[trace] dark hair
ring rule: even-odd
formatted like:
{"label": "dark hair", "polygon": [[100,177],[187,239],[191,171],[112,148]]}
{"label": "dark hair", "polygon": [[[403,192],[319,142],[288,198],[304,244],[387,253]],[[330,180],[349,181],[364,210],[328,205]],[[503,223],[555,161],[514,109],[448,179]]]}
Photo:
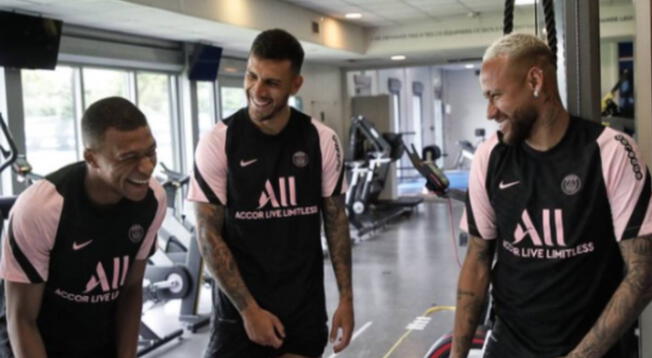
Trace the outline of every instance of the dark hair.
{"label": "dark hair", "polygon": [[292,35],[286,31],[281,29],[272,29],[261,32],[255,39],[253,43],[249,54],[262,59],[275,60],[290,60],[292,69],[296,74],[300,73],[304,57],[304,51],[298,40]]}
{"label": "dark hair", "polygon": [[105,132],[110,128],[114,128],[121,131],[130,131],[148,125],[145,115],[131,102],[121,97],[108,97],[97,101],[88,107],[83,116],[81,121],[83,142],[86,147],[91,148],[98,148],[102,143]]}

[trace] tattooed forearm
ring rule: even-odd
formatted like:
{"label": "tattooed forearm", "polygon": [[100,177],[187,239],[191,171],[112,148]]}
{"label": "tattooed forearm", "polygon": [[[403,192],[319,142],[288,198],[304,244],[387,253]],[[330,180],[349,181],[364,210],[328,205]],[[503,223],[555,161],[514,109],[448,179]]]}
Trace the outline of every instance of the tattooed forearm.
{"label": "tattooed forearm", "polygon": [[579,358],[602,357],[621,337],[634,322],[652,298],[652,239],[650,235],[620,242],[620,248],[626,268],[626,273],[625,277],[596,322],[580,343],[568,357]]}
{"label": "tattooed forearm", "polygon": [[484,304],[489,283],[490,269],[494,251],[494,245],[493,241],[486,241],[472,236],[466,258],[460,274],[458,285],[454,332],[453,339],[453,349],[451,353],[451,357],[459,358],[466,357],[471,346],[473,336],[480,320],[481,311]]}
{"label": "tattooed forearm", "polygon": [[238,310],[243,312],[253,300],[251,295],[242,278],[236,263],[230,250],[222,238],[222,231],[224,220],[224,206],[201,203],[197,203],[195,207],[197,219],[197,236],[199,243],[200,252],[210,271],[217,281],[220,287],[227,295]]}
{"label": "tattooed forearm", "polygon": [[324,198],[324,226],[331,260],[335,274],[341,298],[350,300],[352,299],[351,260],[351,242],[348,221],[345,210],[345,200],[343,195]]}

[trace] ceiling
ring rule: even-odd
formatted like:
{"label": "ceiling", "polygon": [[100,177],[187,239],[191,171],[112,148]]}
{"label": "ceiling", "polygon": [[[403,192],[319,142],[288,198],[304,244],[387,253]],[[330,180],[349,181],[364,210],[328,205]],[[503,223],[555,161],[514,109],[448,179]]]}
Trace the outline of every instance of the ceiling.
{"label": "ceiling", "polygon": [[[378,27],[404,25],[420,21],[440,21],[458,16],[473,16],[488,12],[502,12],[505,4],[505,0],[326,0],[283,0],[283,1],[316,11],[332,17],[369,27]],[[601,4],[630,3],[634,0],[600,0]],[[345,18],[345,13],[359,13],[363,15],[362,19],[350,20]]]}
{"label": "ceiling", "polygon": [[[333,17],[370,27],[394,26],[419,21],[438,21],[453,16],[465,15],[471,13],[493,12],[502,11],[504,0],[331,0],[327,1],[317,0],[283,0],[291,3],[320,12]],[[343,15],[347,13],[359,13],[364,16],[358,20],[347,20]]]}
{"label": "ceiling", "polygon": [[[24,13],[61,19],[66,23],[101,29],[179,41],[213,43],[223,47],[226,55],[245,58],[249,45],[259,30],[254,28],[240,27],[152,7],[140,6],[129,1],[115,0],[0,0],[0,9],[9,10],[18,10]],[[360,20],[344,20],[352,24],[368,28],[381,27],[387,29],[392,27],[421,22],[435,22],[447,20],[451,18],[482,13],[501,13],[504,5],[504,0],[261,0],[266,1],[281,1],[289,5],[303,8],[338,19],[343,19],[346,12],[359,12],[364,16]],[[386,56],[375,56],[338,49],[311,42],[302,41],[309,60],[332,63],[342,66],[380,65],[393,65]],[[438,51],[437,55],[442,59],[435,58],[433,53],[411,54],[411,59],[422,63],[449,58],[459,58],[472,57],[473,53],[469,53]],[[604,5],[629,3],[633,0],[599,0]],[[157,0],[175,3],[182,0]],[[206,0],[183,0],[189,2]]]}
{"label": "ceiling", "polygon": [[[24,14],[49,17],[61,20],[68,24],[143,36],[179,41],[212,43],[223,47],[225,55],[245,58],[254,37],[260,32],[256,29],[241,27],[150,7],[141,6],[127,1],[117,0],[0,0],[0,10],[12,11],[16,10]],[[302,42],[307,52],[306,58],[326,62],[338,62],[353,58],[362,58],[361,54],[335,49],[315,43]]]}

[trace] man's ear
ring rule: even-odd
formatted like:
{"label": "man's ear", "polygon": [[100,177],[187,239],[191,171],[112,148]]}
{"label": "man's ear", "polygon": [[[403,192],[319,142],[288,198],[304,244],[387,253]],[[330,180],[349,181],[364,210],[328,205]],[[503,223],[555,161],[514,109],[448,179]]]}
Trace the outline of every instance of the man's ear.
{"label": "man's ear", "polygon": [[294,95],[299,91],[302,86],[303,82],[303,76],[299,75],[297,75],[292,81],[292,85],[291,94]]}
{"label": "man's ear", "polygon": [[542,93],[544,84],[544,70],[537,66],[532,66],[528,72],[527,77],[527,82],[528,86],[533,93]]}
{"label": "man's ear", "polygon": [[98,168],[98,165],[96,156],[95,152],[91,149],[85,147],[83,155],[85,162],[89,164],[90,166],[94,168]]}

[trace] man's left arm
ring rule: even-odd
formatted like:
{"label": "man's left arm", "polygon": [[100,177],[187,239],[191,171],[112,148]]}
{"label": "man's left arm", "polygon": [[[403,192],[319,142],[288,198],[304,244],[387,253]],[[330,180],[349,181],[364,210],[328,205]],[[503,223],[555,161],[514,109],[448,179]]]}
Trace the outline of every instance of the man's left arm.
{"label": "man's left arm", "polygon": [[623,240],[619,244],[626,270],[626,275],[596,322],[579,344],[566,358],[598,358],[604,356],[607,352],[622,336],[632,325],[652,298],[652,235],[646,235],[635,239]]}
{"label": "man's left arm", "polygon": [[[348,346],[353,332],[354,324],[353,296],[352,287],[352,276],[351,243],[348,219],[346,215],[344,194],[323,198],[323,204],[324,225],[331,261],[335,275],[340,296],[339,304],[333,316],[330,338],[334,345],[333,349],[335,353],[339,352]],[[337,343],[335,341],[341,328],[341,334],[340,339]]]}
{"label": "man's left arm", "polygon": [[135,260],[128,273],[125,285],[123,287],[117,301],[117,321],[115,325],[117,342],[117,357],[122,358],[131,358],[136,357],[137,348],[142,309],[142,285],[146,264],[146,260]]}

